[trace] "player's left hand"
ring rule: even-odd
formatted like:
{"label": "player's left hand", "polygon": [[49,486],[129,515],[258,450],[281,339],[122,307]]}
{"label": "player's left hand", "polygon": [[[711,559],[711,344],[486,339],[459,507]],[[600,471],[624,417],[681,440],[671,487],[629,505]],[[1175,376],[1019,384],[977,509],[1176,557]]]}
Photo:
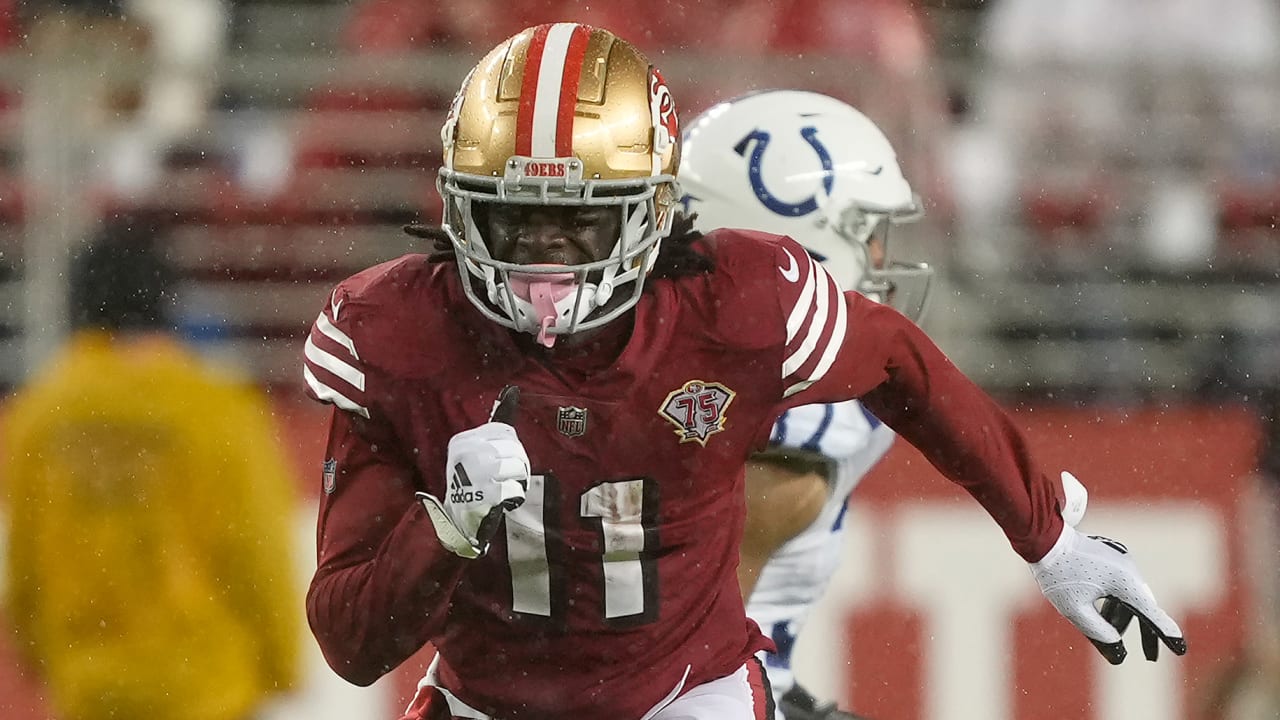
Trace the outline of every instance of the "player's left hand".
{"label": "player's left hand", "polygon": [[1160,641],[1178,656],[1186,653],[1187,645],[1178,624],[1159,607],[1152,592],[1139,573],[1125,546],[1108,538],[1084,535],[1067,524],[1055,545],[1040,561],[1031,564],[1032,572],[1043,594],[1056,609],[1090,639],[1099,652],[1113,665],[1120,664],[1127,655],[1121,636],[1134,616],[1139,620],[1144,654],[1149,661],[1157,660]]}

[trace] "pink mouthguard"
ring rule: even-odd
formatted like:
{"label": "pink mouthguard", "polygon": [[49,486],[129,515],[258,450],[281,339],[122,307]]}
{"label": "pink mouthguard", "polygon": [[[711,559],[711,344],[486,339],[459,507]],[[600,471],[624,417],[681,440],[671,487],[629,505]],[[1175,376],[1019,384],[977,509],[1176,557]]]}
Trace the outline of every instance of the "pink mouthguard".
{"label": "pink mouthguard", "polygon": [[548,328],[555,324],[558,314],[555,305],[577,289],[573,273],[527,273],[513,272],[508,275],[512,293],[516,296],[532,304],[535,312],[541,318],[537,341],[549,349],[555,344],[555,336],[548,333]]}

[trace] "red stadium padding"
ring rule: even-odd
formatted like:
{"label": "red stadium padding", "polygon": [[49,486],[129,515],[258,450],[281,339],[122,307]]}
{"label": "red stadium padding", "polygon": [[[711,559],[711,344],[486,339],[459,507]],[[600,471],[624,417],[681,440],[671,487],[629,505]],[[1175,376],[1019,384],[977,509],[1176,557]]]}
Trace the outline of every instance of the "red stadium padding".
{"label": "red stadium padding", "polygon": [[[1107,668],[1094,649],[1037,594],[1028,572],[1025,609],[1002,616],[1011,625],[1010,644],[973,648],[966,663],[1008,662],[1007,668],[994,672],[1012,720],[1059,718],[1102,720],[1110,701],[1103,686],[1110,672],[1117,680],[1143,671],[1163,673],[1177,696],[1167,701],[1175,713],[1160,720],[1190,720],[1224,663],[1237,658],[1244,643],[1252,588],[1243,568],[1245,542],[1238,502],[1255,464],[1259,436],[1256,418],[1241,408],[1181,407],[1167,409],[1029,408],[1016,414],[1048,468],[1070,468],[1090,490],[1089,510],[1080,528],[1089,533],[1113,534],[1130,545],[1163,604],[1180,622],[1191,650],[1183,659],[1163,655],[1159,664],[1132,669],[1144,663],[1135,631],[1125,637],[1131,656],[1121,668]],[[928,666],[940,653],[928,631],[929,613],[911,606],[908,592],[888,581],[848,616],[849,658],[855,670],[846,679],[851,705],[872,717],[925,720],[930,689]],[[963,493],[940,477],[915,450],[900,442],[854,493],[852,507],[873,518],[876,547],[890,553],[898,549],[885,540],[909,524],[911,514],[926,511],[939,518],[971,516],[979,528],[986,518]],[[1200,519],[1216,542],[1213,568],[1205,568],[1200,600],[1176,607],[1178,593],[1153,579],[1171,565],[1196,561],[1172,554],[1176,538],[1189,531],[1170,518],[1167,530],[1169,544],[1149,542],[1135,528],[1146,512],[1165,507]],[[977,563],[1020,564],[991,523],[993,556]],[[1133,686],[1128,700],[1142,706],[1144,689],[1161,683],[1144,675]],[[948,544],[948,526],[934,528],[940,548]],[[1211,585],[1214,574],[1226,579],[1222,586]],[[1196,579],[1190,569],[1182,568],[1182,576]],[[902,561],[889,560],[887,567],[900,567]]]}
{"label": "red stadium padding", "polygon": [[1258,230],[1269,231],[1274,234],[1280,222],[1280,183],[1232,184],[1223,189],[1220,195],[1220,221],[1223,230],[1229,233],[1237,231]]}

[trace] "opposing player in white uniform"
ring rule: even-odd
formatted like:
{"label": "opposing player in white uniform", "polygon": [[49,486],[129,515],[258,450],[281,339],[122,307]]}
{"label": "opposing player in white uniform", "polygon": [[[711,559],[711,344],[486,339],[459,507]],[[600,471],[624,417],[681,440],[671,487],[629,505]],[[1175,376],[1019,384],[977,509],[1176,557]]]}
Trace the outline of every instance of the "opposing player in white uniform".
{"label": "opposing player in white uniform", "polygon": [[[816,518],[810,524],[767,556],[748,598],[747,613],[774,640],[779,652],[764,657],[780,713],[790,720],[814,717],[847,719],[857,717],[840,712],[831,702],[820,706],[795,680],[791,666],[791,651],[810,609],[820,600],[839,563],[847,498],[866,473],[887,453],[895,438],[893,431],[873,417],[856,400],[845,403],[803,406],[785,413],[774,427],[770,452],[757,459],[759,463],[780,465],[771,471],[776,474],[798,473],[787,459],[797,451],[819,453],[827,459],[828,473],[810,475],[826,494]],[[767,470],[756,469],[748,475],[748,492],[761,488],[763,507],[780,501],[776,489],[760,479]],[[750,519],[746,532],[751,533],[756,526]]]}
{"label": "opposing player in white uniform", "polygon": [[[686,132],[681,179],[688,210],[697,214],[698,228],[743,227],[788,235],[800,242],[844,285],[882,302],[890,302],[910,318],[920,318],[932,273],[928,266],[896,263],[889,259],[888,233],[890,226],[919,218],[921,205],[900,171],[893,148],[873,122],[843,102],[809,91],[772,91],[754,94],[713,107],[693,121]],[[813,605],[821,598],[839,561],[845,505],[855,486],[889,449],[895,434],[855,401],[804,406],[787,411],[774,425],[769,450],[756,457],[747,472],[748,515],[739,573],[748,613],[775,642],[779,651],[765,658],[779,713],[788,720],[857,719],[832,703],[819,703],[797,683],[790,666],[791,649]]]}

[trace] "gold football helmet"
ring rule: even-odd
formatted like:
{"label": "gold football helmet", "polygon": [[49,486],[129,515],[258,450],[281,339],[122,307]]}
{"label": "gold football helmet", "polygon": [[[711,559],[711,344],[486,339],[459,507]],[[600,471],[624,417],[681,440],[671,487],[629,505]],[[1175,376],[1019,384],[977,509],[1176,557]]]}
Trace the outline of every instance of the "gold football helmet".
{"label": "gold football helmet", "polygon": [[[571,22],[530,27],[497,46],[468,74],[454,100],[442,131],[444,158],[437,185],[445,204],[442,226],[454,245],[467,296],[487,317],[510,328],[533,333],[549,347],[556,336],[599,326],[623,314],[638,302],[646,276],[655,261],[661,239],[669,233],[677,197],[675,182],[680,150],[680,135],[673,98],[661,75],[633,45],[606,30]],[[476,203],[577,206],[615,206],[620,215],[620,234],[610,257],[598,262],[575,265],[522,265],[494,259],[473,213]]]}

